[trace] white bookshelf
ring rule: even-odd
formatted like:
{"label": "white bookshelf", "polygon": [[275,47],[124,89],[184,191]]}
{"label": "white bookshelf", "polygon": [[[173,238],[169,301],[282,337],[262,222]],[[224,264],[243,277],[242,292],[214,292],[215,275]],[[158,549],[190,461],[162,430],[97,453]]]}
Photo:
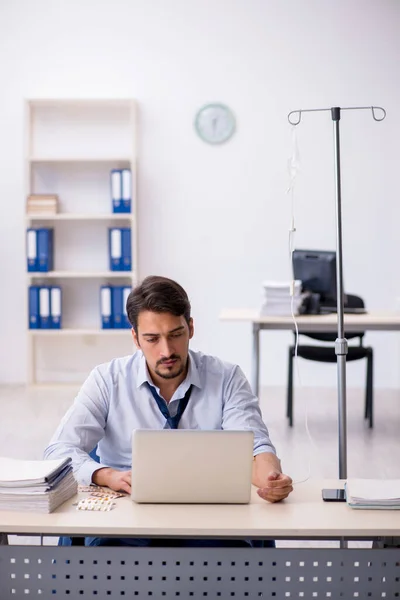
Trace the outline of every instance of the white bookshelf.
{"label": "white bookshelf", "polygon": [[[59,330],[28,328],[28,301],[26,313],[28,348],[28,380],[29,384],[56,383],[80,383],[96,364],[133,351],[131,333],[126,329],[101,329],[99,298],[101,285],[110,284],[135,286],[138,279],[137,182],[136,103],[131,99],[37,99],[26,101],[26,148],[25,159],[26,197],[32,193],[57,194],[59,198],[58,213],[53,215],[25,214],[25,227],[50,227],[54,229],[54,271],[27,273],[27,285],[61,285],[63,298],[63,328]],[[132,253],[132,271],[126,272],[108,270],[108,227],[131,227]],[[130,167],[132,175],[132,208],[130,214],[113,214],[110,190],[110,170]]]}

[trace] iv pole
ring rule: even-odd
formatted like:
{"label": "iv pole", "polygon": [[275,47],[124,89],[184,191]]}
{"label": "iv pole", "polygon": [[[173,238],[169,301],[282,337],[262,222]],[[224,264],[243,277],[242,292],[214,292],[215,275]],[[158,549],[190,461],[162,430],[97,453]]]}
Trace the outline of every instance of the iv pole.
{"label": "iv pole", "polygon": [[[342,108],[338,107],[300,110],[293,111],[288,114],[288,120],[290,124],[296,126],[300,123],[302,113],[309,112],[331,111],[331,115],[334,128],[334,153],[336,204],[336,247],[337,257],[336,272],[337,294],[337,326],[338,336],[335,343],[335,353],[337,357],[338,399],[339,467],[339,479],[347,479],[347,434],[346,411],[346,356],[348,352],[348,343],[344,336],[344,306],[342,236],[341,180],[340,161],[340,145],[339,124],[342,110],[361,110],[368,109],[372,111],[372,115],[375,121],[382,121],[386,116],[386,111],[380,107],[368,106],[370,107],[352,107]],[[375,113],[376,109],[382,111],[383,115],[380,119]],[[297,119],[291,116],[298,114]]]}

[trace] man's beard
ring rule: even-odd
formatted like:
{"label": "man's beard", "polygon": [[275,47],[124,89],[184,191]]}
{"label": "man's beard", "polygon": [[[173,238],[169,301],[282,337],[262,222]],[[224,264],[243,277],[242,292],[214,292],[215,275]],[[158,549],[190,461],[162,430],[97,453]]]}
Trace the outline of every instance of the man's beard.
{"label": "man's beard", "polygon": [[155,369],[155,373],[160,377],[164,379],[173,379],[180,376],[184,372],[186,368],[186,364],[183,364],[180,357],[177,355],[173,355],[167,360],[175,360],[177,361],[173,368],[178,369],[165,372],[160,371],[158,367],[163,365],[164,361],[159,361],[156,365]]}

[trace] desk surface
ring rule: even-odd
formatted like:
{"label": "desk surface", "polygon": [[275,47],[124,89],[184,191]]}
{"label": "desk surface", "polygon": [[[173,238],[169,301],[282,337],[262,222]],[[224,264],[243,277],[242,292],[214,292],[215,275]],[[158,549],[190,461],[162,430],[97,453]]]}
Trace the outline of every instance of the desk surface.
{"label": "desk surface", "polygon": [[127,497],[116,500],[116,508],[109,512],[79,512],[73,504],[77,497],[64,504],[52,514],[40,514],[0,511],[0,532],[12,534],[74,535],[111,536],[166,537],[170,536],[255,538],[260,537],[302,538],[315,537],[323,538],[344,536],[358,538],[384,536],[400,536],[400,511],[386,510],[355,510],[342,503],[322,502],[321,489],[325,487],[342,487],[339,481],[311,480],[295,486],[295,490],[286,501],[276,504],[271,504],[261,500],[253,488],[251,504],[245,505],[155,505],[135,504]]}
{"label": "desk surface", "polygon": [[[400,330],[400,314],[387,312],[370,312],[363,314],[344,314],[345,328],[346,332],[371,330],[382,331],[395,331]],[[222,320],[237,321],[245,321],[261,325],[263,329],[284,330],[294,330],[293,320],[291,316],[284,317],[280,316],[260,316],[257,310],[245,309],[223,309],[218,317]],[[300,331],[336,331],[337,327],[337,314],[328,314],[326,315],[303,315],[295,317]]]}

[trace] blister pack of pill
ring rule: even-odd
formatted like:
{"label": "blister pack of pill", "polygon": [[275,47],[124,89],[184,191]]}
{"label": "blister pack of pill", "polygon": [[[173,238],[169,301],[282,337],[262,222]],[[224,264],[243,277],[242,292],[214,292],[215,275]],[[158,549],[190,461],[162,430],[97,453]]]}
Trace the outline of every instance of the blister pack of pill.
{"label": "blister pack of pill", "polygon": [[97,486],[93,485],[87,485],[89,486],[82,485],[78,485],[78,493],[80,492],[87,493],[87,492],[91,493],[96,490],[102,489]]}
{"label": "blister pack of pill", "polygon": [[96,490],[91,492],[90,496],[100,498],[109,499],[113,500],[124,496],[125,494],[120,493],[103,489],[105,490]]}
{"label": "blister pack of pill", "polygon": [[93,497],[103,498],[110,499],[116,499],[125,496],[126,494],[118,492],[99,486],[92,485],[88,486],[78,485],[78,492],[85,493],[89,493]]}
{"label": "blister pack of pill", "polygon": [[100,511],[104,512],[112,510],[115,506],[115,502],[111,500],[103,498],[89,497],[79,501],[76,506],[77,510],[82,511]]}

